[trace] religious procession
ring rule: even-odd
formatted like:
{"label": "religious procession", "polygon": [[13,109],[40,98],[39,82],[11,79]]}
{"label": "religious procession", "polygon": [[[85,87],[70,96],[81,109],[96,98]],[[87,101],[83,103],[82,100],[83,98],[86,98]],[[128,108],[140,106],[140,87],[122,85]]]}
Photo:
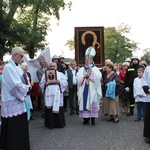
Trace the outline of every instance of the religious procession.
{"label": "religious procession", "polygon": [[149,15],[149,0],[88,0],[0,0],[0,150],[150,150],[150,50],[149,33],[150,21],[148,21]]}
{"label": "religious procession", "polygon": [[[37,120],[34,116],[35,109],[41,112],[41,119],[43,119],[43,125],[47,130],[55,128],[64,128],[67,123],[65,117],[65,112],[69,112],[70,117],[76,115],[82,118],[82,122],[83,126],[90,126],[94,128],[96,125],[96,119],[101,113],[105,118],[105,122],[111,122],[116,125],[122,121],[120,117],[122,113],[129,117],[134,116],[135,122],[144,121],[144,125],[143,134],[145,143],[150,143],[150,101],[149,103],[150,95],[150,67],[144,60],[142,61],[136,56],[127,59],[122,63],[117,64],[112,62],[110,59],[106,59],[104,67],[98,68],[93,60],[96,55],[96,51],[93,46],[90,46],[86,49],[85,54],[84,64],[82,67],[78,66],[77,62],[74,60],[69,63],[65,63],[65,57],[61,55],[60,56],[54,55],[51,59],[48,65],[44,56],[38,58],[32,67],[29,65],[33,64],[29,61],[26,61],[24,51],[21,47],[14,47],[11,52],[12,58],[6,63],[0,62],[1,109],[1,126],[0,145],[3,150],[30,150],[29,129],[29,124],[31,120]],[[33,70],[34,70],[38,82],[34,82],[32,78]],[[40,65],[35,69],[36,64]],[[32,71],[29,71],[30,66]]]}

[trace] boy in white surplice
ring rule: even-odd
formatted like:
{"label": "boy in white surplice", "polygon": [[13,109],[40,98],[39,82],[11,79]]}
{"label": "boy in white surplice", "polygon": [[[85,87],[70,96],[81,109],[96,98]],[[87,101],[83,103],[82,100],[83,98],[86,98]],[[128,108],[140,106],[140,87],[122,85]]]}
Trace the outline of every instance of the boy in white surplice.
{"label": "boy in white surplice", "polygon": [[144,69],[143,68],[139,68],[138,71],[138,77],[134,79],[133,87],[134,89],[134,96],[137,108],[137,119],[136,117],[135,121],[140,121],[143,116],[144,119],[145,107],[145,99],[146,95],[142,87],[142,76],[144,72]]}

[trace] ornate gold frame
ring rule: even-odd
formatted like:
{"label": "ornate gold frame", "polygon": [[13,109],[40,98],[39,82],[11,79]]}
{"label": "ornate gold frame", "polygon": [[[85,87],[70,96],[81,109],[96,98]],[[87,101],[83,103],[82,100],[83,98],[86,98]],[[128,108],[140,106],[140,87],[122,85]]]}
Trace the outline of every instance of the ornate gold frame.
{"label": "ornate gold frame", "polygon": [[57,76],[56,70],[54,69],[47,69],[45,72],[46,82],[48,82],[50,84],[56,84]]}
{"label": "ornate gold frame", "polygon": [[92,45],[95,48],[96,52],[96,56],[94,58],[95,65],[98,67],[100,67],[104,66],[104,59],[105,61],[104,54],[104,27],[75,27],[75,60],[76,60],[78,65],[81,66],[83,66],[84,65],[85,51],[88,47],[86,39],[86,36],[89,35],[93,38]]}

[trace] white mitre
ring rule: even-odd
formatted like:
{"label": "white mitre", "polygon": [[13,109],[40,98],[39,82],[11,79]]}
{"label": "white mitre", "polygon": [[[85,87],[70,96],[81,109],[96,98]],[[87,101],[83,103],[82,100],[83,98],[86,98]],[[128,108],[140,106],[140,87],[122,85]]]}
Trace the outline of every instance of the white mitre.
{"label": "white mitre", "polygon": [[94,58],[96,54],[96,50],[91,46],[87,48],[85,54],[86,57],[93,59]]}

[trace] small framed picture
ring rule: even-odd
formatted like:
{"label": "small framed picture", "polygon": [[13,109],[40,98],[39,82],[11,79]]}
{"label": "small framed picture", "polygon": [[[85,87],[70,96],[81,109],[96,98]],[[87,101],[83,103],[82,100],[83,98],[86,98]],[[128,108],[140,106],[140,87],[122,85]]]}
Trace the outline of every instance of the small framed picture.
{"label": "small framed picture", "polygon": [[47,82],[50,84],[56,84],[57,76],[57,74],[55,69],[48,69],[45,71],[46,81]]}

